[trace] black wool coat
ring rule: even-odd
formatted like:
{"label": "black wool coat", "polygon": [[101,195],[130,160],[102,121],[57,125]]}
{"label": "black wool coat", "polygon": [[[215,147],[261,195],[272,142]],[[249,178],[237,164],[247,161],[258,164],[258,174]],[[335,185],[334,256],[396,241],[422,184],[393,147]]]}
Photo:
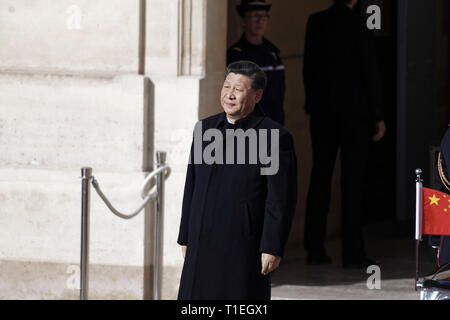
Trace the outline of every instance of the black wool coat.
{"label": "black wool coat", "polygon": [[[191,148],[191,160],[188,166],[184,194],[178,244],[188,245],[181,278],[178,299],[211,299],[215,300],[232,299],[270,299],[270,274],[264,277],[261,273],[261,252],[268,253],[282,257],[289,233],[296,205],[297,191],[297,165],[292,136],[280,125],[267,117],[258,113],[257,107],[253,113],[235,122],[236,127],[245,130],[252,128],[258,132],[258,142],[261,138],[258,129],[279,129],[279,171],[273,175],[261,175],[260,169],[263,165],[259,162],[250,165],[247,157],[246,164],[195,164],[192,155],[194,147]],[[223,129],[228,126],[225,113],[221,113],[210,117],[201,121],[203,132],[210,128]],[[211,142],[203,142],[203,150]],[[224,147],[226,139],[224,134]]]}
{"label": "black wool coat", "polygon": [[[446,264],[450,263],[450,236],[443,236],[429,235],[429,241],[430,245],[435,246],[440,248],[440,252],[438,260],[438,266],[442,266]],[[450,160],[450,128],[448,128],[441,141],[440,150],[441,148],[441,157],[443,172],[447,180],[450,180],[449,168]],[[447,189],[441,179],[437,166],[436,165],[435,180],[435,184],[434,188],[440,191],[445,193],[450,194],[450,190]]]}

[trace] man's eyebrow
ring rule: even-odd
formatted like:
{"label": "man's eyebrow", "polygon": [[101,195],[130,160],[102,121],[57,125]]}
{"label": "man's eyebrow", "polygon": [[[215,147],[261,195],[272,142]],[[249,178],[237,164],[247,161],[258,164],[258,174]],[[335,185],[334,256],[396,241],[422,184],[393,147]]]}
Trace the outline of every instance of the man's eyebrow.
{"label": "man's eyebrow", "polygon": [[[238,83],[234,84],[235,88],[238,89],[246,89],[246,86],[245,85],[240,83]],[[223,84],[224,85],[230,85],[230,86],[234,83],[229,81],[230,80],[225,80]]]}

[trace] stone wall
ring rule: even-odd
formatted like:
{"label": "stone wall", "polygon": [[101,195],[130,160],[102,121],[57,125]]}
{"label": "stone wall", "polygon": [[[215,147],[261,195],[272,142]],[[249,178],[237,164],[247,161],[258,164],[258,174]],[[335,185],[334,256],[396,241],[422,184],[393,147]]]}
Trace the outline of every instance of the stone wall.
{"label": "stone wall", "polygon": [[[146,174],[154,168],[155,150],[165,151],[172,171],[166,183],[165,198],[163,269],[163,299],[176,299],[183,260],[176,241],[181,211],[181,201],[192,129],[199,117],[220,111],[218,96],[225,61],[226,29],[226,2],[219,0],[108,0],[88,1],[10,0],[0,2],[0,43],[0,145],[0,299],[78,299],[81,216],[81,191],[80,168],[90,166],[105,193],[119,210],[131,213],[140,203],[140,186]],[[143,213],[130,220],[122,220],[111,213],[91,189],[90,264],[90,299],[133,299],[152,298],[152,247],[154,204],[150,204]]]}

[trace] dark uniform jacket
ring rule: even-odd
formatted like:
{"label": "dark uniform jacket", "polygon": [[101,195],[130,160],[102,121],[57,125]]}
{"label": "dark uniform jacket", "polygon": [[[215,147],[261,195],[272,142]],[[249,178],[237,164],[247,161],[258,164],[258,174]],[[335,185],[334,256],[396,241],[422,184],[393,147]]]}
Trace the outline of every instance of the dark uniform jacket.
{"label": "dark uniform jacket", "polygon": [[[440,248],[440,252],[438,261],[438,265],[442,266],[450,262],[450,236],[430,236],[430,244]],[[446,132],[441,142],[441,157],[443,172],[447,180],[450,181],[450,177],[448,167],[450,163],[450,127]],[[435,189],[445,193],[450,194],[450,191],[447,189],[442,181],[437,168],[436,169],[436,175],[435,179],[436,183],[435,185]]]}
{"label": "dark uniform jacket", "polygon": [[[191,162],[188,166],[184,194],[178,244],[188,245],[182,273],[178,299],[270,299],[270,274],[264,277],[261,273],[261,252],[268,253],[282,257],[288,237],[295,208],[297,195],[297,165],[292,136],[278,124],[266,117],[256,112],[235,122],[236,127],[245,130],[251,128],[258,129],[280,129],[279,169],[277,175],[260,175],[261,164],[225,164],[195,164]],[[202,120],[202,132],[210,128],[223,129],[228,126],[224,112]]]}
{"label": "dark uniform jacket", "polygon": [[382,89],[377,64],[372,36],[368,30],[359,14],[345,6],[335,5],[328,9],[311,15],[307,21],[304,55],[304,66],[303,73],[306,99],[305,108],[308,114],[321,116],[343,114],[353,118],[379,121],[383,119],[383,114],[381,94]]}
{"label": "dark uniform jacket", "polygon": [[247,60],[256,63],[267,74],[267,85],[260,104],[264,112],[268,117],[284,126],[284,111],[283,107],[285,95],[285,68],[279,55],[279,49],[264,37],[262,45],[254,45],[247,41],[244,34],[239,41],[231,46],[227,52],[227,64],[241,60]]}

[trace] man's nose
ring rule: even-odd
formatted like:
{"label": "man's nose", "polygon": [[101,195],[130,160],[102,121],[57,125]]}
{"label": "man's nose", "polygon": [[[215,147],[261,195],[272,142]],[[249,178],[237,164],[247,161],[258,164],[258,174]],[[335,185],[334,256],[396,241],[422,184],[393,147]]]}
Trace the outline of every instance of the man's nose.
{"label": "man's nose", "polygon": [[230,99],[235,99],[235,94],[233,89],[230,89],[227,93],[227,98]]}

